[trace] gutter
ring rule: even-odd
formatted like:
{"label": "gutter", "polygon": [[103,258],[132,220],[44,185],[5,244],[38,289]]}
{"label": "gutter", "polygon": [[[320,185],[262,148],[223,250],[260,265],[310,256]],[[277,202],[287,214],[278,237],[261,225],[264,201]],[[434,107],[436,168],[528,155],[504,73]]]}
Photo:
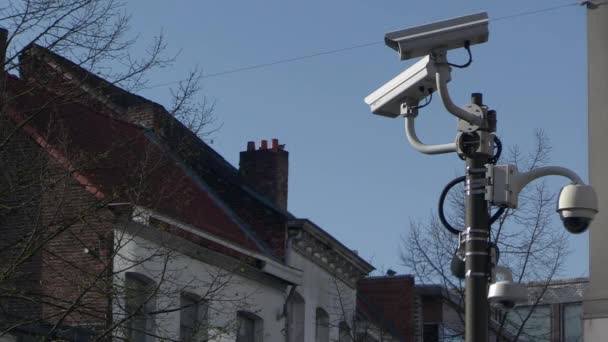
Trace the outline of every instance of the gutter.
{"label": "gutter", "polygon": [[135,205],[131,220],[142,224],[149,225],[149,219],[152,218],[168,223],[178,228],[223,246],[261,261],[260,271],[278,278],[292,285],[301,285],[303,281],[303,271],[286,265],[265,255],[248,249],[226,240],[220,238],[189,225],[180,222],[149,209]]}

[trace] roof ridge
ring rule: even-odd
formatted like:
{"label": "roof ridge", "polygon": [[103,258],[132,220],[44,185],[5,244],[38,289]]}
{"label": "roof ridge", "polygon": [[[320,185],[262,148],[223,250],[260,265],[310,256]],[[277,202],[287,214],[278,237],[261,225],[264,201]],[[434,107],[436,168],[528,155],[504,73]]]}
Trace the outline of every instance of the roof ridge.
{"label": "roof ridge", "polygon": [[[115,122],[129,126],[142,131],[146,130],[146,128],[139,125],[118,117],[105,113],[101,112],[97,109],[86,103],[77,101],[61,103],[63,105],[73,105],[83,107],[89,110],[87,114],[92,114],[98,116],[103,117]],[[8,74],[11,81],[18,82],[22,83],[22,85],[26,85],[30,83],[27,80],[20,77],[12,74]],[[51,93],[43,88],[36,88],[35,91],[45,93],[41,95],[48,95]],[[52,106],[53,102],[48,105]],[[42,107],[38,109],[43,109]]]}

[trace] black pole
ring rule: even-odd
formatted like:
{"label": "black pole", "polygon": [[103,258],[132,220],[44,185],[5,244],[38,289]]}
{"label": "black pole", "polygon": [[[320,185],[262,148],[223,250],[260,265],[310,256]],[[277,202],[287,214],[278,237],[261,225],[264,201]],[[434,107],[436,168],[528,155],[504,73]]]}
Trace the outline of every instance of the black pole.
{"label": "black pole", "polygon": [[[485,199],[485,165],[488,161],[490,156],[473,152],[465,154],[466,160],[465,212],[465,303],[465,342],[488,342],[488,334],[489,308],[487,299],[489,270],[489,220],[488,205]],[[482,107],[482,94],[476,93],[472,95],[472,103]],[[469,141],[473,142],[476,137],[471,137]]]}

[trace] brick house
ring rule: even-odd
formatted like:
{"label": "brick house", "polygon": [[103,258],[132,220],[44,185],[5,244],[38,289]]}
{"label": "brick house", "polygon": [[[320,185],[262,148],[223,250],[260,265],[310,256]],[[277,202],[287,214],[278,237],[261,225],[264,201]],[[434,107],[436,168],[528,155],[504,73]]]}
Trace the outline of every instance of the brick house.
{"label": "brick house", "polygon": [[[19,76],[6,74],[0,131],[4,143],[0,152],[3,168],[0,183],[0,247],[1,268],[0,327],[8,340],[27,340],[28,335],[50,335],[70,340],[88,340],[91,336],[139,341],[174,340],[252,341],[348,341],[357,334],[357,290],[374,280],[361,280],[374,268],[312,221],[294,216],[288,210],[288,152],[275,140],[257,145],[251,141],[240,155],[240,168],[235,168],[160,105],[126,91],[90,73],[62,57],[38,46],[30,46],[21,54]],[[412,326],[393,328],[367,311],[367,321],[389,341],[410,340],[398,337],[411,333]]]}
{"label": "brick house", "polygon": [[[362,341],[390,341],[393,336],[397,337],[399,341],[421,341],[420,301],[416,295],[416,289],[414,277],[410,275],[388,275],[368,277],[360,280],[357,286],[357,309],[360,334]],[[379,331],[373,329],[376,327],[384,327]]]}

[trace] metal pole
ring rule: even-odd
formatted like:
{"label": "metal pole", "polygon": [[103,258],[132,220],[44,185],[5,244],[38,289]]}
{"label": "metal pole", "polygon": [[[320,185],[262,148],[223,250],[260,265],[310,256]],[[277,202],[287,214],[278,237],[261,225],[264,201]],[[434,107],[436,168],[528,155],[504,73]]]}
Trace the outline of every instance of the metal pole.
{"label": "metal pole", "polygon": [[[465,249],[465,342],[488,342],[488,332],[489,310],[487,297],[489,269],[489,248],[488,244],[489,234],[489,223],[488,204],[485,198],[485,164],[488,163],[489,155],[473,153],[466,156],[465,221],[466,238]],[[482,106],[482,95],[477,93],[472,95],[472,102],[477,105]]]}

